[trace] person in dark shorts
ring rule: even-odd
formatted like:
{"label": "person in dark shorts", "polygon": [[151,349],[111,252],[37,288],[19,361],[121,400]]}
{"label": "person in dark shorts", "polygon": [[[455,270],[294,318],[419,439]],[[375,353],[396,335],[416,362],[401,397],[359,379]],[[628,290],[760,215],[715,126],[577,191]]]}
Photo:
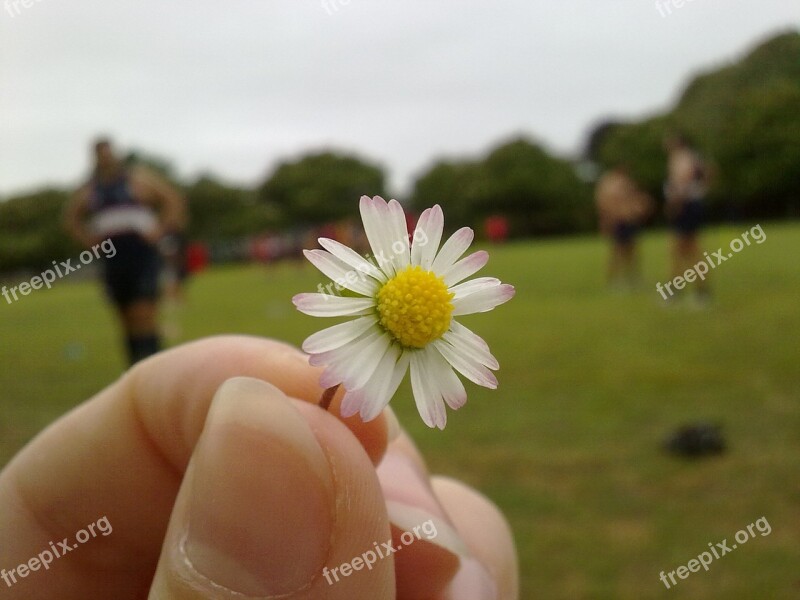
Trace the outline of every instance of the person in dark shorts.
{"label": "person in dark shorts", "polygon": [[[670,279],[680,275],[703,259],[699,241],[699,233],[704,223],[705,203],[709,177],[708,167],[686,138],[680,134],[672,134],[665,139],[665,148],[668,154],[668,174],[664,189],[666,214],[673,232]],[[706,305],[710,297],[707,279],[702,279],[692,283],[696,303]]]}
{"label": "person in dark shorts", "polygon": [[604,173],[597,183],[595,195],[600,231],[610,239],[611,247],[608,270],[608,280],[611,285],[632,287],[638,283],[639,273],[637,246],[637,238],[641,225],[653,211],[654,201],[639,188],[630,175],[626,166],[620,165]]}
{"label": "person in dark shorts", "polygon": [[116,157],[109,139],[100,139],[93,145],[95,166],[91,178],[74,195],[66,209],[65,224],[68,231],[77,241],[88,248],[103,240],[110,239],[117,251],[115,257],[104,261],[102,267],[107,294],[118,310],[125,331],[129,363],[133,364],[159,351],[161,345],[157,317],[161,263],[158,244],[165,232],[180,228],[184,218],[184,201],[180,193],[161,177],[143,167],[127,167]]}

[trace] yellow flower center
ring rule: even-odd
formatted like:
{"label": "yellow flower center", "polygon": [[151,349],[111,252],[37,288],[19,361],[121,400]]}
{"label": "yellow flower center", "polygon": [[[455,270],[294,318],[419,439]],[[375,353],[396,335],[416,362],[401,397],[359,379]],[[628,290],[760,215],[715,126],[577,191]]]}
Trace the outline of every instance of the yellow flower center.
{"label": "yellow flower center", "polygon": [[398,273],[379,289],[377,306],[380,324],[404,347],[421,348],[440,337],[449,329],[453,307],[452,302],[453,294],[449,292],[443,278],[418,266],[410,266]]}

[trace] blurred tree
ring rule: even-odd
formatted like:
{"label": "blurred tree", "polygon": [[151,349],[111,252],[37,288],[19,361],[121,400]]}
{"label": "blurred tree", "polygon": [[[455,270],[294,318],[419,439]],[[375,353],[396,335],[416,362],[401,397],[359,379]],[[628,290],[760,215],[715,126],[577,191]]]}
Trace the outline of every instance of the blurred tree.
{"label": "blurred tree", "polygon": [[62,213],[69,194],[63,191],[52,189],[45,189],[27,195],[16,197],[0,203],[0,272],[26,268],[41,269],[51,265],[51,261],[65,258],[75,253],[78,249],[67,236],[62,227]]}
{"label": "blurred tree", "polygon": [[130,151],[123,159],[126,165],[131,167],[139,166],[150,170],[160,175],[173,185],[179,188],[181,187],[181,183],[177,175],[171,162],[163,158],[134,149]]}
{"label": "blurred tree", "polygon": [[585,159],[598,163],[600,162],[600,152],[603,145],[609,136],[620,127],[626,123],[613,119],[602,121],[591,128],[585,146],[583,155]]}
{"label": "blurred tree", "polygon": [[411,201],[412,206],[419,210],[439,202],[446,211],[451,223],[470,224],[481,230],[484,220],[491,215],[499,214],[510,218],[512,235],[546,234],[578,230],[589,227],[593,219],[587,186],[578,178],[574,166],[569,162],[552,156],[539,146],[524,139],[516,139],[503,144],[490,152],[483,160],[472,162],[438,162],[416,180]]}
{"label": "blurred tree", "polygon": [[446,213],[448,223],[474,224],[474,217],[480,173],[480,168],[477,163],[469,162],[440,161],[436,163],[427,171],[416,180],[411,196],[410,203],[412,208],[419,212],[436,204],[440,204]]}
{"label": "blurred tree", "polygon": [[669,129],[668,120],[664,117],[656,117],[640,122],[621,125],[617,126],[604,137],[598,152],[598,160],[603,168],[608,169],[622,164],[627,165],[633,178],[638,182],[641,187],[653,195],[660,196],[666,174],[666,154],[663,148],[664,137]]}
{"label": "blurred tree", "polygon": [[800,215],[800,86],[788,81],[782,81],[758,90],[751,90],[737,98],[734,107],[737,118],[721,130],[725,143],[718,146],[717,159],[724,178],[721,182],[724,194],[732,200],[739,214],[750,217],[760,216],[774,218]]}
{"label": "blurred tree", "polygon": [[797,212],[798,143],[797,130],[800,119],[800,33],[790,32],[778,36],[760,45],[738,62],[699,76],[690,82],[674,108],[667,113],[617,127],[601,138],[597,155],[604,168],[620,162],[628,164],[635,179],[651,193],[660,198],[662,183],[666,176],[666,158],[662,145],[663,136],[669,131],[679,131],[688,136],[697,148],[717,169],[709,196],[710,214],[718,218],[734,212],[741,215],[777,217]]}
{"label": "blurred tree", "polygon": [[521,235],[548,234],[587,229],[593,221],[593,207],[590,200],[589,189],[579,178],[574,165],[568,161],[552,156],[541,147],[524,139],[516,139],[502,145],[493,150],[480,165],[480,174],[475,205],[476,216],[483,218],[493,214],[501,214],[510,218],[512,234]]}
{"label": "blurred tree", "polygon": [[362,195],[385,195],[385,180],[382,168],[353,156],[330,151],[304,156],[297,161],[281,163],[271,176],[258,188],[258,197],[263,202],[278,207],[288,224],[316,224],[333,221],[357,214],[357,200]]}
{"label": "blurred tree", "polygon": [[274,204],[259,202],[254,192],[225,185],[209,175],[203,175],[186,189],[190,215],[189,234],[191,238],[212,241],[243,236],[277,228],[284,222],[279,210]]}

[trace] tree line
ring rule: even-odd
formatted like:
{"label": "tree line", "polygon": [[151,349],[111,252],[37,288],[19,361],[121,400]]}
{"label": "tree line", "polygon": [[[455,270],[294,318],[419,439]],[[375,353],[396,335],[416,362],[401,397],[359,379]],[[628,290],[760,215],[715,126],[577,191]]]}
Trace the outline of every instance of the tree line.
{"label": "tree line", "polygon": [[[480,235],[484,220],[499,214],[508,220],[511,236],[524,237],[583,232],[595,227],[592,182],[598,171],[624,162],[640,185],[659,200],[667,164],[661,142],[669,131],[679,131],[690,138],[712,166],[714,176],[709,201],[713,218],[792,218],[800,215],[800,32],[787,32],[760,45],[737,63],[694,78],[671,110],[635,122],[608,119],[592,128],[581,157],[559,158],[531,139],[518,137],[501,142],[479,157],[437,160],[417,178],[408,197],[400,199],[417,212],[436,203],[443,205],[450,224],[472,225]],[[159,171],[185,192],[190,212],[189,238],[212,243],[338,221],[357,216],[357,199],[363,194],[387,196],[386,174],[380,163],[332,149],[280,163],[262,183],[252,188],[230,185],[207,173],[189,182],[179,181],[166,161],[136,153],[131,159]],[[44,266],[79,251],[61,230],[61,213],[71,191],[60,189],[46,189],[0,202],[0,272]]]}

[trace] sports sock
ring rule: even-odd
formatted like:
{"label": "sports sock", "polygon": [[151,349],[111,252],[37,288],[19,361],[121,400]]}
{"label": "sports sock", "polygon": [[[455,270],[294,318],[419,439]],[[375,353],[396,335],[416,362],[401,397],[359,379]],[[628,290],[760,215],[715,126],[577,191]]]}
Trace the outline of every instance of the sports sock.
{"label": "sports sock", "polygon": [[158,352],[161,346],[158,334],[150,334],[148,335],[128,336],[127,341],[129,360],[130,366]]}

